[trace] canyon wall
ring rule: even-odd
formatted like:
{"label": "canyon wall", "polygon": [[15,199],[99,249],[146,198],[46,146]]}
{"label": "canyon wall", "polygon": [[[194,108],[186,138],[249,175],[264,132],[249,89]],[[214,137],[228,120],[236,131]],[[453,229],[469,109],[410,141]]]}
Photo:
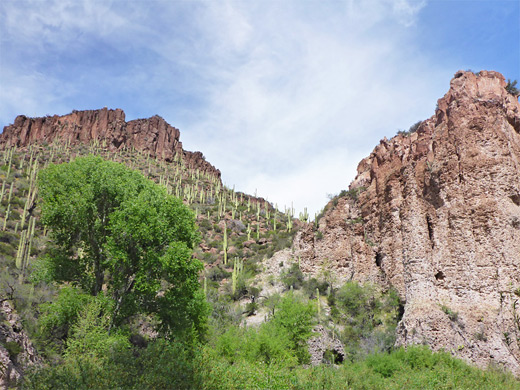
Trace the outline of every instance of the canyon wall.
{"label": "canyon wall", "polygon": [[382,140],[370,155],[359,163],[357,176],[349,188],[328,204],[317,228],[310,224],[299,231],[293,247],[304,272],[315,274],[332,268],[338,283],[351,279],[396,288],[405,302],[405,312],[398,328],[398,345],[426,343],[436,350],[443,348],[482,367],[492,364],[502,365],[520,375],[520,241],[520,105],[517,97],[506,91],[504,78],[500,73],[483,71],[478,73],[458,71],[452,80],[448,93],[439,100],[435,115],[421,123],[415,132]]}

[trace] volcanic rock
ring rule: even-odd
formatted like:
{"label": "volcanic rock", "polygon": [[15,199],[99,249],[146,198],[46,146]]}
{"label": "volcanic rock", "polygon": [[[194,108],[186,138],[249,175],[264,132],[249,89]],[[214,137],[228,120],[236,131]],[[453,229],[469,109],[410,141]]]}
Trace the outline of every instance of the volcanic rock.
{"label": "volcanic rock", "polygon": [[338,283],[351,279],[378,284],[384,288],[396,287],[405,303],[404,315],[398,326],[397,345],[425,343],[437,350],[442,348],[481,367],[491,364],[502,365],[520,376],[520,105],[517,97],[507,92],[504,77],[497,72],[483,71],[478,73],[459,71],[452,80],[448,93],[439,100],[435,115],[421,123],[415,133],[398,135],[389,140],[383,139],[370,155],[359,163],[357,176],[346,191],[329,203],[319,223],[319,234],[311,224],[299,230],[293,246],[303,271],[314,274],[333,266]]}
{"label": "volcanic rock", "polygon": [[147,119],[138,119],[126,122],[124,110],[103,108],[98,110],[75,111],[62,117],[57,115],[35,118],[29,118],[23,115],[18,116],[12,125],[6,126],[0,136],[0,148],[11,147],[26,147],[34,143],[39,143],[59,141],[69,145],[82,144],[87,144],[93,141],[98,141],[106,146],[110,151],[116,151],[125,148],[138,150],[147,155],[171,161],[175,158],[181,157],[189,168],[196,169],[220,178],[220,171],[206,161],[201,152],[184,151],[179,140],[180,134],[179,130],[168,124],[164,119],[157,115]]}

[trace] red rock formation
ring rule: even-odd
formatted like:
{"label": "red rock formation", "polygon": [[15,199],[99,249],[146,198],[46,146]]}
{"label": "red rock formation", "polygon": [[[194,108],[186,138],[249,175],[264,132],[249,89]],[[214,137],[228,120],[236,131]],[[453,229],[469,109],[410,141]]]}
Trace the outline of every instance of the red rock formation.
{"label": "red rock formation", "polygon": [[171,126],[161,116],[156,116],[146,119],[139,119],[125,122],[125,114],[121,109],[111,110],[104,108],[99,110],[74,111],[68,115],[36,118],[29,118],[23,115],[16,118],[13,124],[5,127],[3,132],[0,136],[0,148],[13,146],[25,147],[33,143],[50,142],[59,139],[69,144],[88,143],[93,140],[106,141],[108,149],[118,150],[124,147],[137,149],[156,157],[171,161],[180,152],[189,168],[196,168],[220,177],[220,171],[205,160],[202,153],[184,151],[179,140],[180,134],[179,130]]}
{"label": "red rock formation", "polygon": [[415,133],[382,140],[370,156],[359,163],[357,176],[350,187],[350,192],[328,204],[327,210],[319,223],[320,235],[310,225],[301,230],[295,240],[294,249],[301,258],[302,270],[315,273],[328,266],[334,266],[339,281],[350,279],[375,282],[383,286],[395,286],[406,301],[404,316],[398,327],[398,344],[427,343],[434,349],[446,348],[456,355],[483,367],[492,362],[503,365],[520,376],[520,105],[517,98],[506,91],[504,77],[498,73],[482,71],[478,75],[461,71],[456,73],[447,94],[439,100],[435,115],[421,124]]}

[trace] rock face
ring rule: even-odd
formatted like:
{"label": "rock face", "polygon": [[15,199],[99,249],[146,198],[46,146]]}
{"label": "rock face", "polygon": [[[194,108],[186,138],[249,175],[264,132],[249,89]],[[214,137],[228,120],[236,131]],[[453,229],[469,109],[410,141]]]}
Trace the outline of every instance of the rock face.
{"label": "rock face", "polygon": [[307,343],[310,355],[311,365],[316,366],[322,364],[322,363],[335,364],[343,362],[345,355],[343,346],[339,340],[330,336],[325,328],[321,325],[317,325],[313,330],[315,336],[309,339]]}
{"label": "rock face", "polygon": [[311,224],[299,231],[294,243],[294,249],[301,258],[302,271],[317,273],[332,267],[339,282],[351,279],[376,283],[384,287],[395,286],[405,301],[405,312],[398,328],[398,344],[426,343],[436,350],[443,348],[462,358],[483,367],[492,363],[504,366],[520,376],[520,105],[517,98],[506,91],[504,78],[500,73],[483,71],[478,74],[459,71],[452,80],[448,93],[439,100],[435,115],[420,124],[416,132],[382,140],[372,153],[359,164],[358,173],[349,190],[328,204],[317,231]]}
{"label": "rock face", "polygon": [[51,116],[36,118],[29,118],[23,115],[16,118],[13,124],[5,127],[3,132],[0,136],[0,147],[24,147],[33,143],[52,142],[58,139],[68,144],[89,143],[94,140],[105,142],[108,148],[114,151],[124,148],[134,148],[148,154],[152,157],[156,157],[171,161],[177,156],[182,156],[188,167],[209,173],[220,178],[220,171],[207,162],[201,152],[194,152],[184,151],[179,140],[180,134],[179,130],[171,126],[161,116],[156,116],[146,119],[139,119],[126,122],[123,110],[119,109],[111,110],[105,108],[98,110],[76,111],[64,116]]}
{"label": "rock face", "polygon": [[33,365],[40,365],[42,361],[22,327],[21,321],[9,302],[5,300],[0,303],[0,318],[2,321],[0,324],[0,389],[9,389],[13,388],[21,378],[25,369]]}

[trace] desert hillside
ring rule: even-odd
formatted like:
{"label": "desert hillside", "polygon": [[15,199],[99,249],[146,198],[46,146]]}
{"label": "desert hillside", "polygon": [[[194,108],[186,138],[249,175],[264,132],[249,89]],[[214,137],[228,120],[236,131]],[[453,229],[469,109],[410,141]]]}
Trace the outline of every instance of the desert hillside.
{"label": "desert hillside", "polygon": [[[313,222],[305,211],[296,216],[293,209],[282,210],[256,194],[244,194],[222,184],[221,172],[200,153],[183,150],[179,131],[159,116],[126,122],[122,109],[75,111],[67,115],[32,118],[20,115],[0,135],[0,320],[0,385],[4,388],[116,388],[313,388],[316,376],[323,389],[352,384],[352,388],[393,388],[464,382],[464,388],[515,388],[517,382],[503,370],[520,376],[520,105],[516,93],[500,73],[459,71],[451,81],[449,91],[440,100],[433,116],[388,139],[384,138],[358,166],[357,175],[348,189],[333,197]],[[200,301],[199,330],[163,333],[155,311],[171,284],[168,273],[152,280],[157,292],[142,299],[136,290],[133,305],[153,308],[121,317],[119,309],[121,289],[110,290],[120,266],[96,275],[100,286],[93,295],[80,285],[84,274],[68,279],[47,278],[46,260],[66,256],[62,268],[84,258],[90,243],[80,237],[60,253],[59,240],[68,235],[68,228],[58,234],[43,207],[54,201],[45,185],[45,172],[77,165],[84,161],[137,176],[166,199],[179,198],[197,229],[184,265],[198,266],[190,286]],[[108,239],[100,250],[117,259],[121,252],[109,252],[116,244]],[[130,273],[125,293],[131,292],[139,275]],[[108,224],[102,235],[110,236],[118,229]],[[178,228],[169,224],[158,235]],[[159,243],[166,251],[173,243]],[[114,300],[107,306],[97,299]],[[146,253],[133,259],[146,261]],[[463,364],[457,357],[480,369]]]}

